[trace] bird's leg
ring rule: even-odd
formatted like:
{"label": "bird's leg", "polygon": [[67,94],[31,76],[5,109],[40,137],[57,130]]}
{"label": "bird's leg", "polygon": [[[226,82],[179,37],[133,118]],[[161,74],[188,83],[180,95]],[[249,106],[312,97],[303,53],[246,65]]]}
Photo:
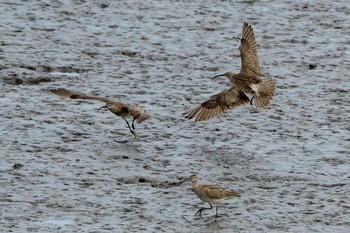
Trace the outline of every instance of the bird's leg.
{"label": "bird's leg", "polygon": [[124,119],[126,122],[130,131],[135,137],[137,140],[137,136],[136,133],[130,126],[129,122],[125,119]]}
{"label": "bird's leg", "polygon": [[201,218],[201,215],[204,210],[208,210],[213,208],[213,206],[209,203],[210,204],[210,208],[204,208],[206,207],[201,208],[196,212],[195,216],[199,215]]}
{"label": "bird's leg", "polygon": [[253,105],[253,103],[254,95],[250,100],[250,104]]}
{"label": "bird's leg", "polygon": [[134,125],[135,119],[133,119],[132,124],[132,129],[136,130],[135,129],[135,126]]}
{"label": "bird's leg", "polygon": [[195,216],[199,215],[201,218],[202,211],[206,209],[207,208],[201,208],[196,212]]}
{"label": "bird's leg", "polygon": [[216,216],[215,216],[217,219],[218,215],[218,206],[216,204]]}

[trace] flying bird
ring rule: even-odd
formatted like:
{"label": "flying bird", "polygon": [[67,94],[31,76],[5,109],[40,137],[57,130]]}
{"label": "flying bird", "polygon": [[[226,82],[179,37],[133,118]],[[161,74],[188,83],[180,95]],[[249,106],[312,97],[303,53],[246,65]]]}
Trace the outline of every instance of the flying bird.
{"label": "flying bird", "polygon": [[[212,79],[223,76],[229,79],[231,83],[231,87],[227,90],[221,92],[215,95],[211,96],[209,100],[204,102],[200,105],[184,114],[187,119],[191,119],[195,118],[195,121],[203,121],[217,116],[231,108],[240,106],[249,102],[253,105],[253,100],[256,107],[259,108],[266,108],[269,104],[276,91],[276,87],[275,80],[270,78],[262,79],[262,75],[260,69],[253,29],[246,21],[243,25],[242,36],[240,40],[241,42],[239,47],[241,60],[241,69],[239,73],[235,74],[231,72],[228,72],[214,76]],[[253,96],[250,100],[247,95],[251,95]]]}
{"label": "flying bird", "polygon": [[[49,91],[59,96],[74,99],[93,100],[97,100],[105,102],[106,104],[98,109],[106,108],[116,115],[124,119],[131,133],[137,138],[134,124],[135,122],[140,123],[150,118],[150,115],[143,108],[133,105],[120,102],[116,102],[104,97],[89,96],[81,92],[77,92],[62,88],[54,89]],[[132,117],[132,122],[131,126],[127,119],[127,118]]]}

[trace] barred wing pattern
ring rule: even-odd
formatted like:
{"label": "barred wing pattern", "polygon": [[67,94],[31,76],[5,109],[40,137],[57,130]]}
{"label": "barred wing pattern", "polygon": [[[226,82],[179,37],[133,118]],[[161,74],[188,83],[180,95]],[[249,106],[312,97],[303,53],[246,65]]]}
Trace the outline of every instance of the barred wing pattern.
{"label": "barred wing pattern", "polygon": [[219,202],[225,199],[231,198],[234,197],[240,197],[240,195],[238,193],[231,191],[226,190],[220,187],[213,185],[201,185],[202,190],[205,192],[206,196],[215,201],[212,202]]}
{"label": "barred wing pattern", "polygon": [[249,24],[245,22],[243,26],[241,42],[241,44],[239,48],[240,52],[241,60],[241,68],[240,75],[247,76],[254,78],[260,81],[261,81],[260,74],[260,69],[258,57],[257,53],[257,49],[254,34],[252,27]]}
{"label": "barred wing pattern", "polygon": [[245,94],[234,87],[219,93],[210,97],[210,99],[204,102],[200,105],[193,109],[185,113],[187,119],[191,119],[195,118],[195,121],[202,121],[210,119],[217,116],[231,108],[239,106],[250,102],[250,100]]}

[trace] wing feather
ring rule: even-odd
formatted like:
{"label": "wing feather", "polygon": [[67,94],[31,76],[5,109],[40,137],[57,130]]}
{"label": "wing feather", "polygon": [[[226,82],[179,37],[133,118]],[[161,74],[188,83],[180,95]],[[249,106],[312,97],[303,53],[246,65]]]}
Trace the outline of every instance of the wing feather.
{"label": "wing feather", "polygon": [[49,90],[53,93],[59,96],[67,98],[76,99],[93,100],[97,100],[102,101],[107,103],[111,103],[113,101],[107,98],[103,97],[101,97],[89,96],[81,92],[73,91],[63,88],[59,88],[57,89]]}
{"label": "wing feather", "polygon": [[257,51],[256,43],[253,30],[251,26],[246,21],[243,25],[242,33],[241,44],[239,48],[240,51],[241,61],[242,64],[240,74],[242,75],[251,77],[261,81],[260,74],[260,69]]}
{"label": "wing feather", "polygon": [[209,198],[214,199],[221,199],[223,198],[225,194],[225,190],[217,186],[211,185],[203,185],[203,190]]}
{"label": "wing feather", "polygon": [[229,109],[248,103],[250,100],[245,94],[234,87],[231,88],[210,97],[210,99],[204,102],[198,106],[191,110],[185,113],[184,114],[187,119],[191,119],[195,118],[195,121],[202,121],[210,119],[216,117]]}

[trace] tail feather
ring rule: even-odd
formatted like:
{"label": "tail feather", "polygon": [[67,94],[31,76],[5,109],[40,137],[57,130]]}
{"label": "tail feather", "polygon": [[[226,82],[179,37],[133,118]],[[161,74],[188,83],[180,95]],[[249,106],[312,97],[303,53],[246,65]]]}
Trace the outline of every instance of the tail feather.
{"label": "tail feather", "polygon": [[270,97],[271,100],[273,95],[274,96],[276,93],[276,83],[274,79],[269,78],[264,80],[259,84],[259,96],[265,98]]}
{"label": "tail feather", "polygon": [[238,193],[233,191],[226,191],[226,194],[229,198],[240,197],[242,196]]}
{"label": "tail feather", "polygon": [[256,107],[259,108],[265,108],[269,105],[270,101],[271,98],[270,98],[254,97],[254,102]]}
{"label": "tail feather", "polygon": [[272,98],[276,93],[276,84],[275,80],[274,80],[270,78],[263,80],[259,85],[258,96],[254,96],[254,102],[256,107],[259,108],[265,108],[269,105],[270,101]]}

